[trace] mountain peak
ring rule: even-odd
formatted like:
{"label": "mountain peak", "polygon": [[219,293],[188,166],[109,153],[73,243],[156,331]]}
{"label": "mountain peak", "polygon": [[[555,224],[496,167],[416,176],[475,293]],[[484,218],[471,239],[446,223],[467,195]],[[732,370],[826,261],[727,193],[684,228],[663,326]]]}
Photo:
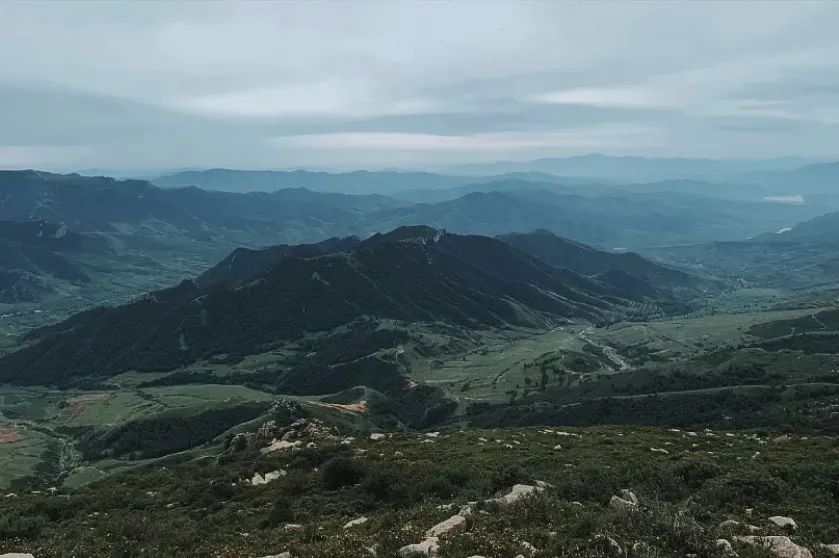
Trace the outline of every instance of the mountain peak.
{"label": "mountain peak", "polygon": [[373,245],[382,243],[395,242],[414,242],[421,243],[438,241],[447,232],[443,230],[424,225],[411,225],[409,226],[401,226],[387,233],[378,233],[369,238],[365,243]]}

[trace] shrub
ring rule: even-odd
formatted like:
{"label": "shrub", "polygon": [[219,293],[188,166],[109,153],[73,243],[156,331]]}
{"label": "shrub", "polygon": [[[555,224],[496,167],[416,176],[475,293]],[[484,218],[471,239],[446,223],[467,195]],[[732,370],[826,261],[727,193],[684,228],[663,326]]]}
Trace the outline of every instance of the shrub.
{"label": "shrub", "polygon": [[357,484],[364,477],[364,469],[359,463],[352,459],[347,457],[339,456],[331,459],[324,464],[322,472],[322,479],[326,488],[332,490],[345,486],[349,486]]}
{"label": "shrub", "polygon": [[294,521],[294,512],[288,500],[282,498],[277,500],[273,503],[272,507],[267,516],[263,521],[261,525],[263,528],[270,527],[275,527],[281,524]]}

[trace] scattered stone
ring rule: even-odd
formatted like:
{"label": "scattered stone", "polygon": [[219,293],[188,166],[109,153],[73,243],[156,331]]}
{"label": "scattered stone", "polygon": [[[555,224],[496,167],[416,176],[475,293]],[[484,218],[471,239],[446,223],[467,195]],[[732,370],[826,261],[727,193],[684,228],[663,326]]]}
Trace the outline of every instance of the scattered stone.
{"label": "scattered stone", "polygon": [[264,558],[291,558],[291,555],[292,556],[290,552],[287,551],[282,553],[274,555],[267,556],[261,557]]}
{"label": "scattered stone", "polygon": [[791,439],[789,435],[785,434],[772,439],[773,444],[774,443],[786,443],[790,441],[791,441]]}
{"label": "scattered stone", "polygon": [[284,525],[284,530],[289,531],[299,531],[303,530],[303,525],[301,524],[293,523],[289,523]]}
{"label": "scattered stone", "polygon": [[563,447],[559,444],[558,444],[553,447],[554,450],[561,450],[562,448]]}
{"label": "scattered stone", "polygon": [[770,522],[779,527],[784,528],[789,528],[793,530],[797,530],[797,524],[792,518],[783,516],[773,516],[769,518]]}
{"label": "scattered stone", "polygon": [[343,529],[348,529],[352,528],[356,526],[365,524],[368,520],[368,518],[366,517],[362,517],[355,519],[348,522],[344,525]]}
{"label": "scattered stone", "polygon": [[738,528],[741,524],[739,521],[728,519],[719,524],[718,529],[724,530],[729,529],[733,529]]}
{"label": "scattered stone", "polygon": [[535,480],[535,486],[544,489],[549,488],[553,488],[553,484],[552,486],[551,484],[541,480],[537,480],[536,482]]}
{"label": "scattered stone", "polygon": [[394,453],[394,457],[399,458],[403,457],[404,455],[403,453],[399,451],[395,451]]}
{"label": "scattered stone", "polygon": [[668,453],[670,452],[665,449],[661,448],[657,448],[651,447],[650,450],[651,452],[655,453],[666,454],[664,455],[670,454]]}
{"label": "scattered stone", "polygon": [[735,538],[736,541],[758,548],[762,548],[778,558],[812,558],[812,554],[810,550],[794,543],[789,537],[783,536],[741,536]]}
{"label": "scattered stone", "polygon": [[824,550],[825,550],[835,556],[839,556],[839,544],[822,544],[818,545]]}
{"label": "scattered stone", "polygon": [[8,553],[0,555],[0,558],[33,558],[35,557],[31,554],[27,553]]}

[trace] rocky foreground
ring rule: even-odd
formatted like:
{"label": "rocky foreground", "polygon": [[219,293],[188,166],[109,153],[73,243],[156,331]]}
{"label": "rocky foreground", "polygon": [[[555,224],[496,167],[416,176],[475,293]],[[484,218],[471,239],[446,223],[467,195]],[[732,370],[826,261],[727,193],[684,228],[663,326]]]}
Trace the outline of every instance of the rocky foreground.
{"label": "rocky foreground", "polygon": [[[36,558],[53,556],[178,555],[301,558],[324,556],[538,558],[556,556],[684,556],[805,558],[839,556],[839,448],[837,439],[754,432],[690,432],[677,430],[628,428],[467,430],[415,433],[346,433],[313,419],[301,419],[284,426],[268,423],[250,433],[231,438],[223,453],[159,462],[72,492],[61,488],[52,493],[6,495],[0,502],[0,532],[9,533],[9,517],[23,518],[39,509],[57,518],[22,536],[4,538],[0,549],[31,553]],[[60,512],[48,507],[60,503]]]}

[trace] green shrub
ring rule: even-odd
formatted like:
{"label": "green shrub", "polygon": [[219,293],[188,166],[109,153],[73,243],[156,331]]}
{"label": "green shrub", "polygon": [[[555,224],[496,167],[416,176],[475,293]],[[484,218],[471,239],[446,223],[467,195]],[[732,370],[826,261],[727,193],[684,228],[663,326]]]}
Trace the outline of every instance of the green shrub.
{"label": "green shrub", "polygon": [[260,525],[264,528],[269,527],[275,527],[281,524],[293,522],[295,517],[293,510],[289,502],[284,498],[280,498],[274,502],[267,516]]}
{"label": "green shrub", "polygon": [[332,490],[345,486],[349,486],[357,484],[364,477],[364,470],[362,466],[352,458],[341,456],[332,458],[324,464],[322,472],[322,479],[326,488]]}

